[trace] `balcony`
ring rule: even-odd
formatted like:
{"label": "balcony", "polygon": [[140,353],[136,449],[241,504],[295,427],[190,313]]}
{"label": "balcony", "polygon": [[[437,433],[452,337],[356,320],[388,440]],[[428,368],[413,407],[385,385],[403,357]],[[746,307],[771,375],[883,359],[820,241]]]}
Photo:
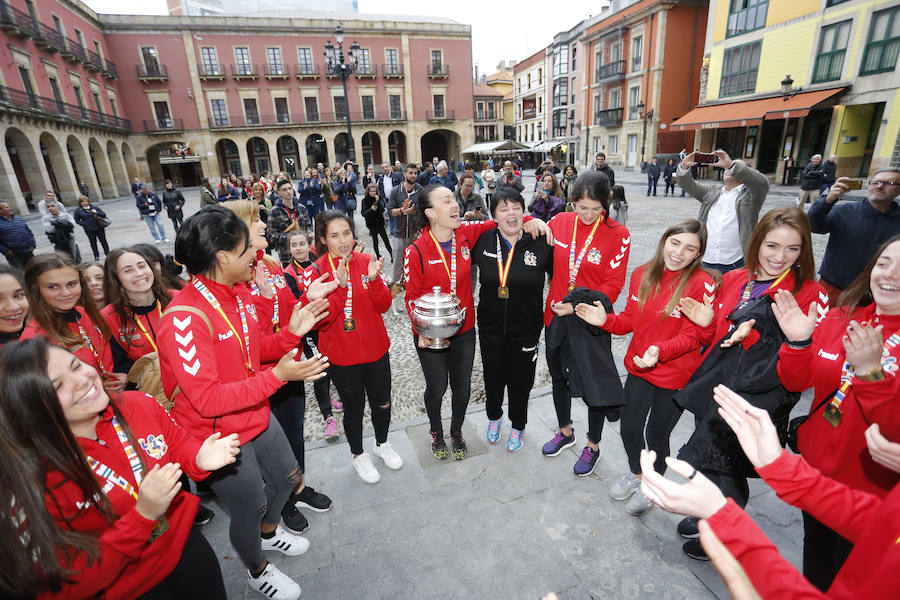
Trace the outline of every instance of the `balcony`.
{"label": "balcony", "polygon": [[376,78],[377,74],[377,70],[371,65],[358,65],[357,69],[355,73],[357,79],[372,79]]}
{"label": "balcony", "polygon": [[395,78],[400,79],[405,77],[404,70],[402,65],[392,64],[381,64],[381,70],[383,78],[388,79]]}
{"label": "balcony", "polygon": [[600,66],[596,69],[595,76],[595,83],[608,80],[611,80],[615,78],[620,79],[624,77],[625,74],[626,60],[618,60]]}
{"label": "balcony", "polygon": [[605,110],[601,110],[594,113],[594,125],[599,126],[608,127],[621,126],[623,119],[623,115],[624,109],[620,107]]}
{"label": "balcony", "polygon": [[73,40],[69,38],[65,38],[65,48],[60,51],[60,55],[69,62],[78,63],[84,63],[86,60],[85,52],[80,42]]}
{"label": "balcony", "polygon": [[116,65],[111,61],[107,59],[104,59],[105,65],[102,71],[103,78],[112,79],[118,79],[118,73]]}
{"label": "balcony", "polygon": [[475,120],[483,122],[486,121],[490,122],[498,120],[498,118],[495,113],[477,112],[476,110]]}
{"label": "balcony", "polygon": [[175,119],[170,118],[160,119],[155,119],[143,120],[144,131],[148,133],[163,133],[173,131],[179,131],[184,129],[184,124],[183,119],[179,118]]}
{"label": "balcony", "polygon": [[222,65],[218,64],[197,64],[198,73],[200,80],[223,80],[227,77],[225,71]]}
{"label": "balcony", "polygon": [[61,51],[65,49],[65,40],[64,36],[54,29],[40,23],[39,28],[39,36],[35,38],[35,42],[38,47],[47,51],[52,52]]}
{"label": "balcony", "polygon": [[[274,126],[293,126],[311,124],[319,125],[326,124],[344,124],[346,117],[345,113],[317,113],[308,113],[305,117],[301,114],[290,115],[286,114],[252,115],[248,117],[243,115],[215,116],[208,119],[210,129],[241,128],[256,128]],[[390,122],[405,121],[407,117],[406,111],[398,110],[351,112],[350,117],[352,122]],[[147,126],[158,122],[153,120],[145,121],[145,130],[150,131]],[[435,120],[444,120],[443,116]],[[452,110],[449,118],[453,119]]]}
{"label": "balcony", "polygon": [[522,114],[522,119],[525,120],[536,118],[537,114],[535,108],[528,109],[523,109]]}
{"label": "balcony", "polygon": [[103,68],[103,60],[98,53],[95,52],[88,49],[87,48],[85,52],[86,56],[85,68],[92,71],[96,72],[100,72]]}
{"label": "balcony", "polygon": [[430,121],[434,121],[455,120],[455,110],[447,110],[426,110],[426,120]]}
{"label": "balcony", "polygon": [[295,74],[298,79],[316,79],[320,76],[318,64],[294,64],[294,70]]}
{"label": "balcony", "polygon": [[248,80],[257,79],[259,74],[257,65],[249,63],[238,63],[237,65],[231,64],[231,75],[236,80]]}
{"label": "balcony", "polygon": [[266,79],[286,79],[290,77],[290,73],[286,65],[280,64],[272,64],[266,63],[264,73]]}
{"label": "balcony", "polygon": [[445,79],[449,77],[449,65],[440,63],[430,63],[427,68],[427,74],[430,79]]}
{"label": "balcony", "polygon": [[165,82],[168,78],[166,65],[152,64],[139,64],[135,65],[138,79],[143,82],[160,81]]}
{"label": "balcony", "polygon": [[12,35],[21,38],[38,36],[38,28],[36,24],[29,14],[10,6],[5,0],[0,3],[0,27]]}
{"label": "balcony", "polygon": [[85,107],[74,105],[3,86],[0,86],[0,112],[8,112],[12,110],[22,110],[33,113],[37,113],[45,118],[67,120],[128,131],[132,131],[131,122],[126,119],[92,110]]}

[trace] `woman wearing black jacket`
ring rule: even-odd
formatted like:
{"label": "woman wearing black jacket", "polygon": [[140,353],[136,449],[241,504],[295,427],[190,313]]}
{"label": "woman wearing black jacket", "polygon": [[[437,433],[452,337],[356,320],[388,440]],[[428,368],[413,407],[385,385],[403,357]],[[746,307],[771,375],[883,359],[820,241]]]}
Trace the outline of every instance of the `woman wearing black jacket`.
{"label": "woman wearing black jacket", "polygon": [[109,255],[109,248],[105,234],[105,229],[98,219],[98,217],[106,218],[106,213],[98,207],[93,206],[87,196],[83,195],[79,197],[79,207],[74,212],[73,216],[75,221],[78,225],[82,226],[89,240],[94,256],[94,261],[100,261],[97,243],[98,238],[102,246],[105,255]]}
{"label": "woman wearing black jacket", "polygon": [[372,238],[376,259],[380,259],[378,240],[379,235],[383,240],[387,251],[393,263],[393,256],[391,247],[385,227],[385,218],[384,220],[385,206],[384,201],[379,197],[376,183],[369,183],[365,189],[365,194],[362,200],[362,206],[361,211],[368,229]]}
{"label": "woman wearing black jacket", "polygon": [[168,179],[165,182],[165,190],[163,193],[162,201],[166,208],[169,217],[177,234],[184,218],[182,208],[186,202],[181,192],[175,188],[173,182]]}

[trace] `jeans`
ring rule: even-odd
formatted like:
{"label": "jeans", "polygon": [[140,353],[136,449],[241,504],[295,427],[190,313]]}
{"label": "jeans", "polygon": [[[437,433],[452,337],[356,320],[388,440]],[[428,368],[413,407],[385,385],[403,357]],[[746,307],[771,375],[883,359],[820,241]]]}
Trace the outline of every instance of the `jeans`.
{"label": "jeans", "polygon": [[624,387],[626,402],[621,411],[621,435],[628,459],[630,469],[633,474],[641,474],[640,451],[645,447],[656,452],[655,470],[661,474],[665,474],[666,466],[664,459],[670,454],[669,438],[683,411],[674,401],[675,391],[658,387],[639,377],[629,374]]}
{"label": "jeans", "polygon": [[97,242],[99,240],[105,255],[109,255],[109,248],[105,234],[105,228],[91,231],[85,230],[87,236],[92,250],[95,261],[99,261],[99,254]]}
{"label": "jeans", "polygon": [[527,412],[529,396],[534,382],[536,366],[538,338],[523,339],[501,334],[488,332],[480,328],[479,332],[486,396],[486,412],[489,420],[497,420],[503,417],[502,404],[505,390],[508,394],[508,404],[509,416],[513,428],[521,431],[525,428],[527,421]]}
{"label": "jeans", "polygon": [[242,444],[240,453],[235,462],[211,474],[207,481],[225,507],[230,517],[229,534],[231,543],[247,569],[252,571],[259,568],[265,560],[261,547],[261,523],[276,525],[280,522],[281,512],[293,489],[300,480],[300,471],[289,444],[278,421],[270,414],[269,426],[255,438]]}
{"label": "jeans", "polygon": [[306,401],[303,381],[288,381],[280,389],[270,396],[270,408],[272,413],[278,421],[290,445],[301,471],[305,471],[305,451],[304,428]]}
{"label": "jeans", "polygon": [[648,181],[647,196],[651,196],[651,189],[652,191],[652,195],[655,196],[657,195],[657,186],[658,180],[648,176]]}
{"label": "jeans", "polygon": [[377,260],[381,257],[379,250],[379,238],[380,236],[383,240],[388,253],[391,257],[392,261],[394,256],[388,236],[384,226],[379,227],[369,228],[369,232],[373,240],[373,247]]}
{"label": "jeans", "polygon": [[413,340],[423,371],[426,385],[424,395],[424,401],[432,432],[443,434],[443,427],[441,417],[441,403],[449,381],[451,389],[451,401],[452,413],[450,431],[451,436],[460,436],[466,410],[469,403],[471,388],[471,379],[475,349],[475,328],[450,338],[450,347],[442,350],[431,350],[419,348],[417,335]]}
{"label": "jeans", "polygon": [[364,410],[367,396],[370,408],[376,442],[380,445],[387,441],[391,415],[391,375],[389,357],[387,353],[375,362],[346,366],[330,365],[331,375],[344,406],[344,429],[352,454],[356,456],[363,453],[362,435]]}
{"label": "jeans", "polygon": [[190,533],[181,552],[181,557],[174,570],[153,588],[141,597],[142,600],[176,600],[182,598],[202,598],[226,600],[227,597],[218,560],[208,541],[198,529],[194,528]]}
{"label": "jeans", "polygon": [[728,272],[734,270],[741,268],[745,266],[745,261],[743,257],[737,261],[731,264],[718,264],[712,263],[702,262],[702,266],[709,269],[713,269],[719,271],[723,275]]}
{"label": "jeans", "polygon": [[156,241],[162,241],[167,238],[162,224],[160,215],[158,213],[153,215],[143,215],[143,218],[148,227],[152,235]]}

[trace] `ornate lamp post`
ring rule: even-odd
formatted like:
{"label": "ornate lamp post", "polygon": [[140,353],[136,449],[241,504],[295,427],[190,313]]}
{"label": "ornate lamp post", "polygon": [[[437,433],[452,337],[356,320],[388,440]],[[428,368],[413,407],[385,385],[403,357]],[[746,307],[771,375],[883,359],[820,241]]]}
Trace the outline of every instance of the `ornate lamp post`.
{"label": "ornate lamp post", "polygon": [[645,170],[645,147],[647,128],[647,121],[652,119],[654,114],[652,109],[644,113],[645,105],[642,101],[637,106],[643,121],[641,148],[641,166],[642,170]]}
{"label": "ornate lamp post", "polygon": [[337,49],[329,39],[325,45],[326,68],[329,74],[340,77],[343,85],[348,141],[348,159],[356,166],[355,144],[352,136],[352,128],[349,107],[349,99],[347,85],[347,78],[357,70],[357,65],[359,47],[358,43],[354,41],[347,54],[347,62],[345,59],[342,46],[344,37],[342,26],[338,25],[335,30],[335,39],[337,43]]}

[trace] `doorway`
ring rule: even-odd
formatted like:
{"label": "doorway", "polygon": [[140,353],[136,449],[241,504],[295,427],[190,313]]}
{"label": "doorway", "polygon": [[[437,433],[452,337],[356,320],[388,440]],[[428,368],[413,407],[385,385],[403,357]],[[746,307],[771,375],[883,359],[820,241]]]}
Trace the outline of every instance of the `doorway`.
{"label": "doorway", "polygon": [[785,120],[763,120],[761,134],[759,142],[759,157],[757,163],[757,169],[763,173],[774,173],[777,168],[778,162],[780,158],[779,153]]}

